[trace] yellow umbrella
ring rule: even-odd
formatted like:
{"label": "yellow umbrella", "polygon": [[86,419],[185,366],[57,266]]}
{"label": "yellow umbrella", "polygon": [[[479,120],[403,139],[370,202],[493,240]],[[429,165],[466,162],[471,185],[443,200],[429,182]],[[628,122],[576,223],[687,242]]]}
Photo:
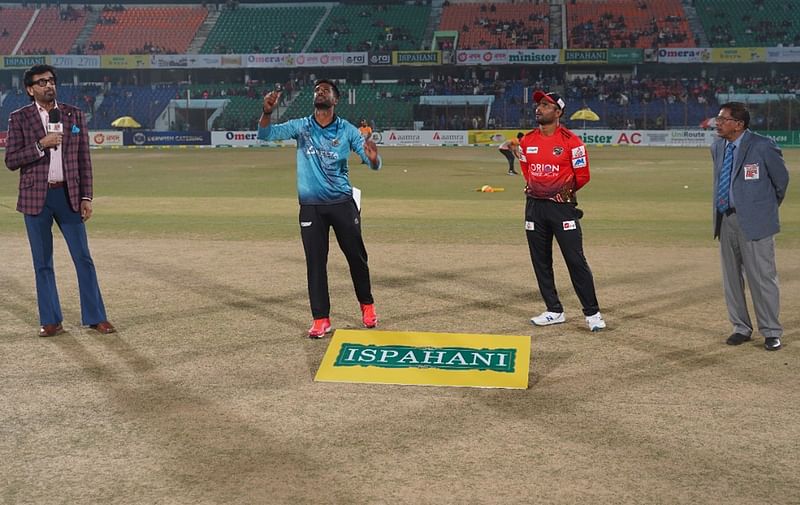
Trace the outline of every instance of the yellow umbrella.
{"label": "yellow umbrella", "polygon": [[571,120],[583,120],[583,128],[585,128],[585,121],[599,121],[600,119],[598,115],[588,107],[586,107],[577,111],[570,116]]}
{"label": "yellow umbrella", "polygon": [[600,121],[600,117],[593,111],[587,107],[577,111],[570,116],[571,120],[596,121]]}
{"label": "yellow umbrella", "polygon": [[111,126],[119,128],[139,128],[142,126],[132,117],[128,116],[124,116],[118,118],[111,123]]}

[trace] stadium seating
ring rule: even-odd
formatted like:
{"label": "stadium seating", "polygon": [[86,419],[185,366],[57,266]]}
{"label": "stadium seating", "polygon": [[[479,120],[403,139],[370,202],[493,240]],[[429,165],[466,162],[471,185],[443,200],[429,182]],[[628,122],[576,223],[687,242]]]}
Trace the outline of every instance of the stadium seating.
{"label": "stadium seating", "polygon": [[226,96],[229,101],[221,115],[217,117],[212,128],[219,130],[255,130],[261,113],[261,98],[256,99],[245,96]]}
{"label": "stadium seating", "polygon": [[153,7],[151,8],[129,8],[122,10],[104,10],[88,41],[103,44],[103,48],[92,48],[90,44],[85,51],[90,54],[121,54],[162,53],[186,53],[188,48],[198,29],[207,16],[207,9],[199,7]]}
{"label": "stadium seating", "polygon": [[426,5],[338,5],[333,8],[309,47],[312,52],[337,51],[367,51],[414,50],[422,48],[422,40],[430,15],[430,6]]}
{"label": "stadium seating", "polygon": [[30,100],[24,90],[20,90],[19,93],[12,91],[6,94],[0,106],[0,132],[7,130],[8,120],[10,113],[17,109],[30,103]]}
{"label": "stadium seating", "polygon": [[[385,128],[389,127],[410,129],[413,125],[413,108],[421,92],[421,88],[417,85],[409,85],[389,83],[371,84],[351,84],[343,83],[338,86],[341,94],[336,110],[337,114],[355,124],[362,118],[372,121],[380,128]],[[313,90],[312,85],[301,89],[288,109],[281,116],[281,120],[310,115],[313,110],[312,102]],[[349,94],[351,89],[355,91],[355,103],[349,104]]]}
{"label": "stadium seating", "polygon": [[74,42],[85,25],[86,19],[84,11],[71,8],[63,12],[57,7],[41,8],[39,13],[19,50],[19,54],[69,54]]}
{"label": "stadium seating", "polygon": [[[337,114],[355,124],[362,118],[375,121],[379,127],[411,128],[413,124],[413,106],[421,90],[418,85],[383,84],[367,84],[355,85],[341,84],[339,88],[342,96],[336,109]],[[229,101],[222,115],[216,119],[213,128],[230,130],[241,129],[254,129],[261,112],[261,102],[264,90],[259,89],[251,96],[231,95],[225,96]],[[313,112],[312,98],[313,86],[307,86],[298,90],[288,108],[280,111],[279,121],[308,116]],[[356,94],[355,104],[348,103],[349,89],[354,89]]]}
{"label": "stadium seating", "polygon": [[239,53],[275,53],[300,52],[325,12],[325,7],[292,7],[282,6],[261,8],[239,7],[235,9],[223,11],[204,44],[201,53],[208,54]]}
{"label": "stadium seating", "polygon": [[170,100],[179,96],[177,86],[162,85],[158,86],[116,86],[104,94],[104,99],[95,112],[90,125],[93,129],[110,129],[112,121],[121,116],[133,116],[144,128],[153,128],[156,119],[168,105]]}
{"label": "stadium seating", "polygon": [[664,47],[690,47],[695,46],[685,13],[679,0],[609,0],[605,1],[589,0],[576,0],[568,3],[566,7],[567,16],[568,48],[617,48],[634,47],[641,48]]}
{"label": "stadium seating", "polygon": [[[74,86],[70,84],[59,84],[57,88],[58,97],[58,101],[71,104],[87,112],[91,112],[91,107],[87,102],[86,97],[96,97],[99,89],[93,86]],[[19,93],[12,91],[7,94],[2,102],[0,109],[0,131],[6,131],[8,116],[15,110],[31,103],[29,98],[24,89],[20,89]]]}
{"label": "stadium seating", "polygon": [[800,10],[795,2],[788,2],[784,0],[733,0],[722,3],[714,0],[696,0],[695,8],[712,47],[767,47],[800,45]]}
{"label": "stadium seating", "polygon": [[450,4],[444,7],[439,30],[459,31],[458,49],[474,49],[497,48],[505,49],[526,48],[549,48],[549,6],[545,1],[540,4],[526,3],[515,4],[469,3]]}
{"label": "stadium seating", "polygon": [[35,11],[34,9],[25,7],[21,8],[17,7],[0,6],[0,55],[10,55],[17,44]]}
{"label": "stadium seating", "polygon": [[[221,115],[216,118],[211,128],[219,130],[251,130],[255,128],[262,109],[262,99],[267,90],[272,85],[254,86],[243,86],[239,84],[195,84],[188,88],[192,99],[223,99],[228,100]],[[186,88],[181,88],[178,94],[185,98]]]}

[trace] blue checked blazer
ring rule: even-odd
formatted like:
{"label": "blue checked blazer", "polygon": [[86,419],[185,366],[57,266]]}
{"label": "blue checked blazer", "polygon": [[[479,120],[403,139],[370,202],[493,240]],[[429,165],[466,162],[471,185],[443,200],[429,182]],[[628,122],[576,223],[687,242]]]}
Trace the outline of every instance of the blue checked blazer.
{"label": "blue checked blazer", "polygon": [[[785,196],[789,179],[789,175],[780,149],[774,141],[768,137],[746,130],[739,147],[736,151],[732,172],[732,182],[733,204],[739,224],[745,237],[749,240],[758,240],[775,234],[780,231],[778,208]],[[716,190],[722,166],[726,141],[720,137],[711,146],[713,165],[713,192]],[[715,238],[719,236],[722,217],[716,208],[716,194],[712,198],[714,233]]]}
{"label": "blue checked blazer", "polygon": [[37,110],[36,103],[32,103],[11,113],[9,123],[5,156],[5,164],[11,170],[20,170],[19,193],[17,210],[27,215],[36,215],[41,212],[45,201],[50,160],[50,155],[62,156],[64,179],[69,197],[70,208],[79,213],[81,198],[93,198],[93,178],[89,147],[88,132],[84,115],[81,110],[71,105],[59,103],[64,132],[62,143],[56,151],[49,149],[45,151],[45,155],[41,158],[35,144],[47,134]]}

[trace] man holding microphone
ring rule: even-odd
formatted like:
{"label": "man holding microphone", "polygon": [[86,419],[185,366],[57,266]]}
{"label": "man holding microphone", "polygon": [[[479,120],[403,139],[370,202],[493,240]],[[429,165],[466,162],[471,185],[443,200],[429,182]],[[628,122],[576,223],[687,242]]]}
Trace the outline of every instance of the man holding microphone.
{"label": "man holding microphone", "polygon": [[11,170],[21,170],[17,210],[23,214],[34,263],[40,323],[39,337],[51,337],[63,332],[63,319],[56,284],[53,262],[53,221],[57,223],[67,243],[78,277],[82,324],[104,334],[115,333],[115,327],[108,321],[98,283],[94,264],[90,254],[85,224],[92,214],[93,180],[86,121],[81,110],[73,106],[56,102],[56,70],[48,65],[35,65],[24,73],[24,83],[32,103],[10,114],[5,157],[6,166]]}

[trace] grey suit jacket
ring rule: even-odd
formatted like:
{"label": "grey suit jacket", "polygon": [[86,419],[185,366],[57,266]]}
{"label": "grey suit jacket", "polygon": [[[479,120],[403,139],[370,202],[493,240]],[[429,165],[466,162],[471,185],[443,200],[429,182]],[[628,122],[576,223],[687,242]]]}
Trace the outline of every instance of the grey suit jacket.
{"label": "grey suit jacket", "polygon": [[[789,175],[780,149],[774,141],[768,137],[746,130],[739,147],[736,151],[732,172],[732,184],[733,202],[740,227],[747,240],[758,240],[778,233],[780,229],[778,208],[784,198],[788,185]],[[725,139],[719,138],[711,146],[713,165],[712,209],[714,237],[719,237],[722,215],[716,210],[716,189],[724,157]]]}

